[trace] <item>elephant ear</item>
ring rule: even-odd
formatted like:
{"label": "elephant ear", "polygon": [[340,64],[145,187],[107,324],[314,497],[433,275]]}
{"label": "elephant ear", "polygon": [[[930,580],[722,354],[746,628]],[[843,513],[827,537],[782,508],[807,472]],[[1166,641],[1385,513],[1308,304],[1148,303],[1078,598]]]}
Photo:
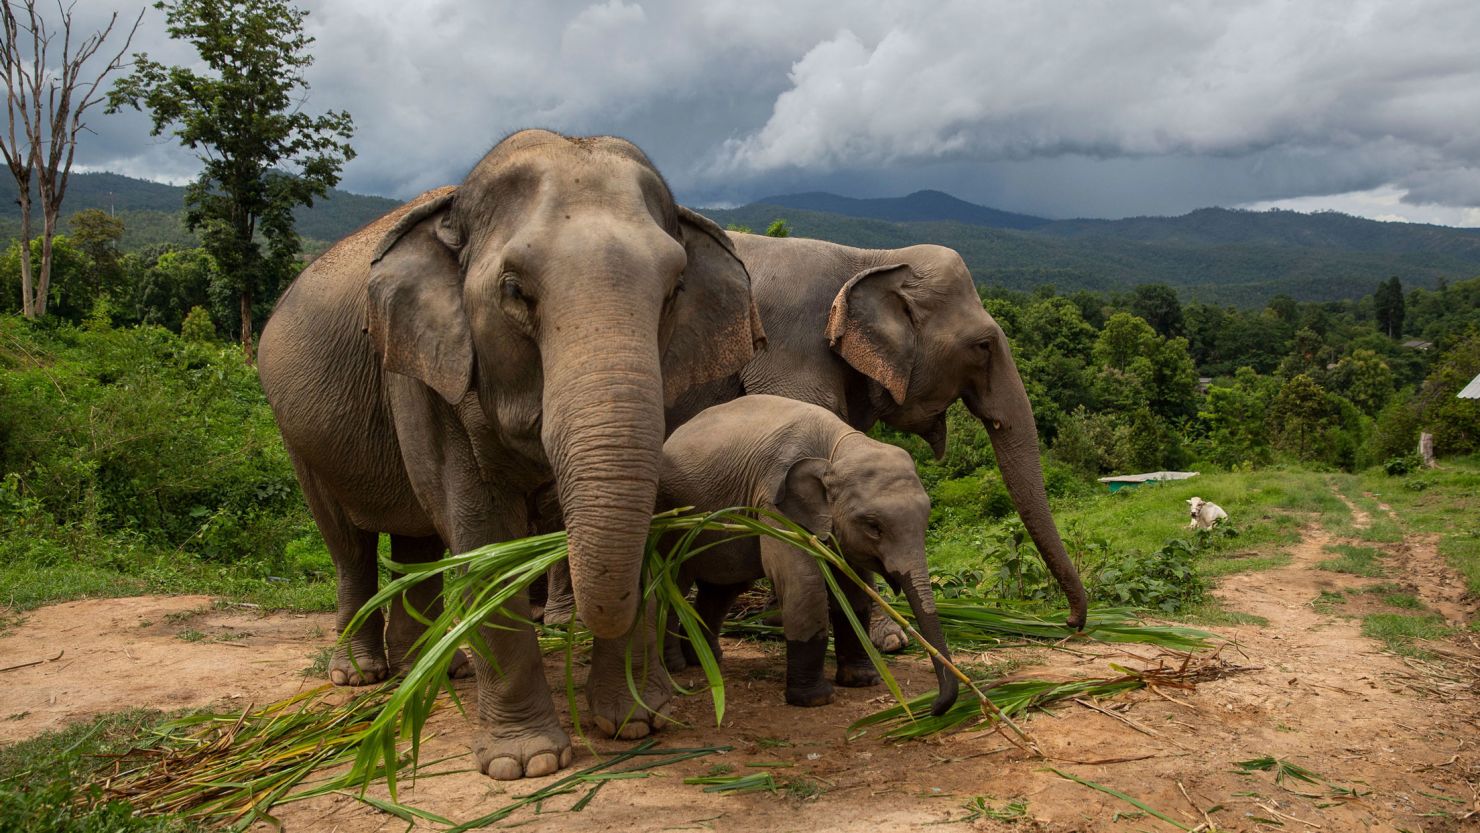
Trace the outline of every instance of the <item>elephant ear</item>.
{"label": "elephant ear", "polygon": [[712,221],[679,205],[679,223],[687,260],[682,289],[674,298],[666,323],[667,339],[662,361],[666,405],[672,405],[685,390],[737,373],[765,343],[765,334],[752,298],[749,274],[724,232]]}
{"label": "elephant ear", "polygon": [[855,275],[838,291],[830,310],[826,334],[831,348],[855,369],[881,384],[890,394],[896,404],[903,404],[906,397],[915,356],[915,328],[912,309],[905,289],[916,277],[908,265],[896,264],[870,268]]}
{"label": "elephant ear", "polygon": [[829,465],[828,461],[818,458],[802,458],[791,465],[780,479],[772,501],[778,511],[820,538],[826,540],[832,535],[832,513],[825,480]]}
{"label": "elephant ear", "polygon": [[462,301],[461,275],[457,255],[447,242],[455,236],[444,226],[455,191],[451,187],[427,193],[406,207],[377,244],[368,282],[368,331],[386,370],[421,380],[453,405],[460,401],[471,387],[473,370],[473,348],[470,328]]}

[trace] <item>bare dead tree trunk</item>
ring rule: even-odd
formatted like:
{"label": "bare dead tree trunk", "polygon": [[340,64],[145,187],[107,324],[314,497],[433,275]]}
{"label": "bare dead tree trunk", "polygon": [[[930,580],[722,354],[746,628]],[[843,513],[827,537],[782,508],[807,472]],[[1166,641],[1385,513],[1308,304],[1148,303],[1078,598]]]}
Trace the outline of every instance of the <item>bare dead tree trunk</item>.
{"label": "bare dead tree trunk", "polygon": [[241,340],[246,366],[251,367],[254,363],[253,328],[252,319],[252,295],[250,290],[243,290],[240,295]]}
{"label": "bare dead tree trunk", "polygon": [[[21,274],[22,304],[22,314],[28,318],[36,317],[33,308],[33,273],[31,261],[30,243],[32,235],[32,220],[31,216],[32,202],[28,181],[28,186],[19,192],[18,202],[21,210],[21,224],[19,244],[19,259]],[[29,170],[25,175],[29,181]]]}
{"label": "bare dead tree trunk", "polygon": [[[6,77],[8,130],[0,140],[7,165],[16,182],[22,210],[22,309],[27,318],[45,315],[51,276],[52,246],[79,135],[87,128],[82,118],[87,110],[101,100],[100,87],[107,76],[120,68],[144,13],[142,9],[118,52],[94,75],[84,76],[83,71],[114,30],[118,17],[115,12],[102,30],[73,43],[72,6],[57,3],[57,26],[49,25],[37,10],[37,0],[3,0],[4,39],[0,67]],[[41,260],[33,277],[29,258],[31,190],[33,175],[42,212]],[[53,46],[60,45],[59,61]]]}

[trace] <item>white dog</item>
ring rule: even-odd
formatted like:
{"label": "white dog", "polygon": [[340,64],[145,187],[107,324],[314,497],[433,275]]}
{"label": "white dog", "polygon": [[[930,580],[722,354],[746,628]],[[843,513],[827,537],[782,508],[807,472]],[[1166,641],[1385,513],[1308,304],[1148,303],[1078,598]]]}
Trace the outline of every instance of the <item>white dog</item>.
{"label": "white dog", "polygon": [[1189,528],[1198,529],[1212,529],[1217,522],[1228,519],[1227,513],[1220,507],[1199,497],[1193,497],[1187,500],[1190,510],[1190,519]]}

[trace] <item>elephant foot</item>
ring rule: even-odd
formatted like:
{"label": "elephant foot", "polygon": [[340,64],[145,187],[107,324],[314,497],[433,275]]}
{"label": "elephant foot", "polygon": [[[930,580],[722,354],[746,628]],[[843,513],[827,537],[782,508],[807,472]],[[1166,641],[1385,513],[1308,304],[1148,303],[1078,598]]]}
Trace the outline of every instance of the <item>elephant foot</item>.
{"label": "elephant foot", "polygon": [[[686,665],[697,667],[701,665],[698,655],[691,640],[686,639],[682,641],[681,649]],[[718,640],[710,640],[708,643],[710,651],[717,663],[723,660],[723,652]]]}
{"label": "elephant foot", "polygon": [[785,692],[785,699],[788,705],[803,707],[815,707],[827,705],[834,701],[834,686],[825,680],[821,680],[814,684],[803,687],[793,687],[788,685]]}
{"label": "elephant foot", "polygon": [[569,736],[555,721],[528,726],[479,727],[470,744],[482,773],[496,780],[515,780],[525,777],[538,777],[551,774],[569,765],[574,755]]}
{"label": "elephant foot", "polygon": [[575,611],[572,599],[550,599],[543,611],[543,623],[548,626],[561,626],[569,624],[574,617]]}
{"label": "elephant foot", "polygon": [[[669,672],[676,673],[684,670],[691,665],[689,659],[692,650],[682,635],[670,632],[666,637],[663,648],[664,658],[664,665]],[[693,664],[697,664],[696,660]]]}
{"label": "elephant foot", "polygon": [[464,650],[459,649],[454,655],[448,669],[448,676],[452,679],[462,679],[474,676],[474,668],[469,656]]}
{"label": "elephant foot", "polygon": [[390,669],[383,655],[367,655],[357,650],[353,663],[348,653],[342,649],[337,649],[330,663],[329,672],[330,681],[337,686],[365,686],[382,682],[390,676]]}
{"label": "elephant foot", "polygon": [[592,721],[598,731],[610,737],[630,740],[642,738],[664,727],[669,720],[663,710],[672,698],[673,686],[666,670],[660,667],[651,672],[642,692],[642,699],[640,703],[635,700],[626,683],[625,674],[611,678],[588,680],[588,704]]}
{"label": "elephant foot", "polygon": [[891,654],[901,652],[908,643],[908,638],[899,624],[889,617],[876,613],[871,618],[869,625],[869,636],[871,641],[880,652]]}
{"label": "elephant foot", "polygon": [[834,681],[839,685],[846,687],[867,687],[879,684],[882,680],[881,676],[871,663],[866,660],[858,663],[839,663]]}

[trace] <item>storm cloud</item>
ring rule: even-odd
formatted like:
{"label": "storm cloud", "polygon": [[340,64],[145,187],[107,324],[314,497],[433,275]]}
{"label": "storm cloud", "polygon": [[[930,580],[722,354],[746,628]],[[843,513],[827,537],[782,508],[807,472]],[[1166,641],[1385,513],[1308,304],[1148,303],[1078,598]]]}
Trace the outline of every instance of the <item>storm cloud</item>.
{"label": "storm cloud", "polygon": [[[524,126],[628,136],[650,153],[682,199],[694,204],[736,203],[784,190],[825,189],[856,196],[883,196],[930,186],[1003,208],[1062,217],[1181,212],[1204,205],[1283,205],[1469,224],[1480,205],[1480,49],[1480,16],[1472,2],[1195,2],[1140,4],[1051,0],[947,3],[663,2],[616,0],[538,4],[324,0],[305,3],[316,56],[306,110],[348,109],[356,120],[358,157],[345,168],[344,188],[402,197],[458,178],[497,138]],[[151,139],[142,115],[97,116],[78,158],[90,168],[175,180],[194,174],[194,161],[167,138]],[[135,45],[159,60],[188,63],[194,56],[165,37],[163,14],[150,8]]]}

